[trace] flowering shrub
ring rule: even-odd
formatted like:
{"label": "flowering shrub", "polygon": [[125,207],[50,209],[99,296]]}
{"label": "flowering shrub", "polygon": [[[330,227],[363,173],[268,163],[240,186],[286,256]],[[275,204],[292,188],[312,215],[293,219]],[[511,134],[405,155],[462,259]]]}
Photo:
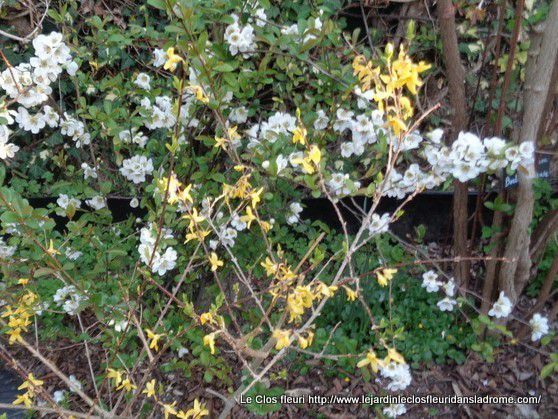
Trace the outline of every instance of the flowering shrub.
{"label": "flowering shrub", "polygon": [[[45,361],[61,381],[53,397],[40,391],[44,383],[30,375],[17,402],[31,407],[36,396],[53,403],[53,409],[93,409],[98,415],[139,413],[144,403],[166,417],[205,417],[210,411],[198,398],[188,406],[165,390],[171,381],[160,373],[178,370],[190,377],[201,373],[203,379],[237,387],[224,396],[223,416],[229,412],[238,397],[259,388],[266,375],[290,353],[303,356],[342,355],[354,358],[353,366],[380,378],[389,392],[404,391],[412,381],[412,370],[401,340],[402,331],[386,323],[391,318],[368,293],[373,280],[376,293],[389,300],[398,280],[415,280],[431,314],[471,306],[452,278],[433,270],[412,268],[413,262],[381,256],[389,228],[413,196],[427,189],[447,188],[451,180],[469,181],[483,174],[496,178],[503,168],[510,173],[532,164],[534,147],[530,141],[517,146],[497,137],[481,138],[473,132],[461,132],[451,145],[444,138],[444,130],[427,122],[434,108],[418,114],[413,103],[431,66],[408,53],[408,45],[371,50],[347,43],[331,3],[316,9],[291,4],[280,8],[265,2],[199,2],[155,0],[143,6],[123,34],[96,16],[88,19],[84,45],[67,9],[51,13],[52,20],[63,29],[36,36],[19,59],[6,57],[0,85],[5,94],[0,110],[1,214],[3,238],[0,245],[5,292],[0,323],[11,344],[35,351],[29,342],[34,327],[41,341],[60,335],[83,345],[87,367],[77,380]],[[321,315],[334,304],[359,305],[366,311],[367,343],[343,354],[333,352]],[[304,198],[323,197],[331,203],[343,228],[338,233],[302,217]],[[124,196],[131,207],[144,209],[142,217],[113,223],[106,198]],[[349,234],[343,199],[365,195],[371,204],[360,210],[358,232]],[[535,342],[550,331],[546,319],[537,313],[530,322]],[[510,300],[502,293],[488,316],[506,318],[511,312]],[[380,214],[376,211],[382,197],[396,197],[402,203],[396,212]],[[25,198],[39,193],[57,198],[44,208],[33,208]],[[404,412],[404,406],[391,406],[383,413],[394,416]],[[373,259],[372,267],[360,267],[359,258]],[[57,229],[54,216],[64,217],[65,227]],[[156,13],[160,20],[151,23],[150,15]],[[440,293],[433,300],[424,293]]]}

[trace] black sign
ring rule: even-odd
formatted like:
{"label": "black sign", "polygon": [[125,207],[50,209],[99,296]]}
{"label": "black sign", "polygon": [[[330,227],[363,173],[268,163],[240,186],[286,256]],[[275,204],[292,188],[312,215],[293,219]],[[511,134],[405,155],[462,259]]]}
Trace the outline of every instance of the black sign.
{"label": "black sign", "polygon": [[[550,157],[547,155],[536,155],[535,160],[536,176],[537,178],[546,179],[550,178]],[[518,182],[517,172],[510,176],[505,176],[504,182],[504,186],[507,190],[516,186],[517,186]]]}

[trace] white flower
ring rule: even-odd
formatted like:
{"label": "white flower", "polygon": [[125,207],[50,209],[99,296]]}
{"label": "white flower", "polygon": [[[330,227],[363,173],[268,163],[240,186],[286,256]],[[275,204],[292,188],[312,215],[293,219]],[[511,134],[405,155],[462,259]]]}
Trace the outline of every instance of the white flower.
{"label": "white flower", "polygon": [[226,27],[224,39],[229,45],[229,51],[233,56],[241,53],[245,59],[253,53],[252,51],[256,48],[255,35],[254,37],[253,27],[249,24],[243,27],[239,25],[238,20],[234,21],[236,22]]}
{"label": "white flower", "polygon": [[256,23],[257,27],[261,27],[265,26],[267,18],[265,11],[263,8],[258,8],[254,13],[253,17],[254,16]]}
{"label": "white flower", "polygon": [[383,409],[383,413],[387,416],[392,418],[396,418],[398,416],[405,414],[407,410],[404,404],[392,404]]}
{"label": "white flower", "polygon": [[120,131],[118,135],[120,140],[125,143],[133,143],[137,144],[142,148],[144,148],[149,138],[136,128],[126,129],[127,130]]}
{"label": "white flower", "polygon": [[135,208],[137,208],[139,205],[139,200],[135,197],[130,200],[130,207]]}
{"label": "white flower", "polygon": [[448,297],[445,297],[437,303],[438,308],[442,311],[453,311],[454,306],[457,304],[457,301]]}
{"label": "white flower", "polygon": [[76,260],[83,255],[83,253],[79,251],[75,251],[70,248],[66,248],[65,252],[65,256],[69,259],[74,261],[75,260]]}
{"label": "white flower", "polygon": [[129,159],[125,159],[121,168],[120,167],[120,171],[124,177],[136,184],[146,181],[146,175],[148,175],[154,170],[152,161],[151,159],[141,155],[136,155]]}
{"label": "white flower", "polygon": [[276,159],[277,171],[277,175],[278,175],[286,168],[287,168],[289,162],[287,158],[286,158],[282,155],[278,155]]}
{"label": "white flower", "polygon": [[523,141],[519,146],[519,154],[521,158],[522,162],[522,165],[526,165],[532,163],[534,160],[535,146],[533,142],[531,141]]}
{"label": "white flower", "polygon": [[43,108],[43,118],[45,122],[49,127],[54,128],[58,127],[60,118],[60,116],[53,108],[46,104]]}
{"label": "white flower", "polygon": [[240,216],[236,213],[236,212],[232,214],[230,222],[231,226],[237,230],[238,231],[243,231],[247,226],[247,224],[243,221],[242,221]]}
{"label": "white flower", "polygon": [[300,214],[303,210],[303,209],[300,203],[294,202],[289,205],[290,214],[288,216],[286,222],[290,225],[297,224],[300,220]]}
{"label": "white flower", "polygon": [[323,110],[322,111],[321,109],[317,111],[317,117],[313,125],[314,129],[319,131],[327,128],[329,122],[329,118],[328,117]]}
{"label": "white flower", "polygon": [[430,293],[438,291],[441,284],[438,280],[437,282],[438,275],[433,271],[431,270],[426,272],[421,276],[423,277],[423,281],[421,286],[426,289],[426,291]]}
{"label": "white flower", "polygon": [[36,134],[43,128],[45,127],[46,123],[44,119],[44,115],[41,113],[37,113],[32,115],[23,107],[18,107],[18,113],[15,119],[21,128],[26,131],[30,131],[31,133]]}
{"label": "white flower", "polygon": [[241,124],[246,122],[248,115],[248,109],[243,106],[239,106],[241,107],[234,108],[229,115],[229,120],[234,123]]}
{"label": "white flower", "polygon": [[442,138],[444,134],[444,133],[443,129],[438,128],[430,132],[427,136],[430,141],[435,144],[440,144]]}
{"label": "white flower", "polygon": [[17,249],[16,246],[8,246],[4,240],[0,237],[0,259],[7,259],[11,258]]}
{"label": "white flower", "polygon": [[388,390],[393,391],[403,390],[408,387],[412,380],[410,369],[409,365],[405,364],[398,364],[394,362],[390,362],[388,365],[381,368],[381,372],[382,376],[389,378],[392,380],[387,386]]}
{"label": "white flower", "polygon": [[168,57],[165,51],[161,49],[156,49],[153,51],[154,59],[153,65],[157,67],[160,67],[164,65],[168,58]]}
{"label": "white flower", "polygon": [[116,321],[113,319],[111,319],[108,324],[109,326],[113,326],[116,332],[120,333],[126,330],[128,326],[129,322],[126,320],[122,320]]}
{"label": "white flower", "polygon": [[381,217],[375,213],[371,215],[370,224],[368,229],[371,236],[373,236],[387,232],[389,228],[389,224],[391,217],[389,213],[384,213]]}
{"label": "white flower", "polygon": [[354,146],[353,142],[348,142],[348,141],[341,144],[341,156],[345,158],[349,158],[354,152]]}
{"label": "white flower", "polygon": [[80,381],[73,375],[68,376],[70,383],[70,391],[74,393],[77,391],[75,390],[81,391],[82,389],[82,385]]}
{"label": "white flower", "polygon": [[80,208],[81,206],[81,201],[78,199],[72,197],[72,198],[68,197],[68,195],[64,194],[60,194],[56,202],[61,208],[65,210],[69,207],[71,206],[75,209]]}
{"label": "white flower", "polygon": [[74,61],[69,62],[71,63],[66,64],[66,71],[68,74],[68,75],[72,76],[72,77],[76,75],[78,68],[79,70],[79,65]]}
{"label": "white flower", "polygon": [[448,281],[448,282],[441,286],[443,287],[445,292],[448,297],[453,297],[455,294],[455,283],[453,279],[453,278],[449,280]]}
{"label": "white flower", "polygon": [[294,35],[298,34],[298,25],[296,24],[295,24],[288,26],[284,27],[281,29],[281,33],[285,35]]}
{"label": "white flower", "polygon": [[97,174],[96,170],[94,167],[90,167],[86,162],[82,163],[81,167],[84,171],[83,176],[85,181],[86,180],[89,178],[95,179],[98,177]]}
{"label": "white flower", "polygon": [[85,201],[87,205],[94,209],[95,210],[99,210],[106,207],[106,202],[104,197],[102,196],[97,196]]}
{"label": "white flower", "polygon": [[500,318],[504,318],[508,316],[511,312],[513,308],[511,302],[507,296],[506,298],[504,291],[501,291],[498,300],[494,304],[490,311],[488,312],[489,316]]}
{"label": "white flower", "polygon": [[548,318],[542,316],[538,313],[535,313],[529,323],[532,329],[532,334],[531,338],[533,342],[538,340],[545,335],[549,333],[549,329]]}
{"label": "white flower", "polygon": [[14,158],[15,154],[20,148],[16,145],[8,142],[9,136],[9,129],[5,126],[0,126],[0,159],[4,160],[10,158]]}
{"label": "white flower", "polygon": [[150,76],[145,73],[141,72],[137,76],[134,82],[134,84],[141,88],[145,90],[150,90]]}
{"label": "white flower", "polygon": [[63,390],[58,390],[53,392],[53,399],[55,403],[60,404],[65,398],[65,393],[67,393]]}
{"label": "white flower", "polygon": [[339,108],[336,113],[337,119],[333,126],[334,130],[338,132],[342,132],[346,129],[352,128],[353,122],[352,117],[353,119],[354,112],[346,110],[342,108]]}
{"label": "white flower", "polygon": [[186,348],[182,346],[178,349],[178,357],[181,358],[185,355],[189,353],[189,350]]}
{"label": "white flower", "polygon": [[[168,271],[173,269],[176,265],[177,253],[172,247],[168,247],[163,255],[158,257],[154,257],[153,263],[152,270],[162,276]],[[155,254],[158,255],[158,253]]]}

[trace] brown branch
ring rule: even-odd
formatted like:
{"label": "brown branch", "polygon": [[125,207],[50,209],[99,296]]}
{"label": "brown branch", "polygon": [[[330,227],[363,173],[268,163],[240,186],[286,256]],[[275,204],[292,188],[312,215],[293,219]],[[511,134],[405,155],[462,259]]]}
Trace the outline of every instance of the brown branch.
{"label": "brown branch", "polygon": [[[438,0],[437,10],[444,57],[444,63],[448,79],[450,104],[453,110],[452,119],[452,137],[455,139],[460,131],[466,129],[468,121],[465,91],[465,71],[462,65],[459,53],[455,19],[455,9],[451,0]],[[467,184],[455,180],[453,206],[454,229],[453,238],[455,254],[462,259],[468,255],[467,238],[468,234],[467,223],[467,207],[468,195]],[[469,280],[469,262],[464,260],[455,264],[455,275],[457,284],[466,287]]]}

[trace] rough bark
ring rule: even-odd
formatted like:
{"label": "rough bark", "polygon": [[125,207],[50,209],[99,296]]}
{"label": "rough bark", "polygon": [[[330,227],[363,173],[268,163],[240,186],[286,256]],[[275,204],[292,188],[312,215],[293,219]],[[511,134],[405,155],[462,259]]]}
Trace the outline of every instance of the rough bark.
{"label": "rough bark", "polygon": [[[448,80],[450,104],[453,110],[452,119],[452,136],[454,140],[460,131],[465,130],[467,126],[467,105],[465,93],[465,73],[459,53],[455,21],[455,9],[451,0],[438,0],[437,11],[444,57],[444,64]],[[467,184],[455,180],[454,185],[453,210],[454,241],[454,252],[457,257],[466,257],[468,253],[467,237],[468,233],[467,224],[468,218],[467,209],[468,193]],[[469,261],[460,261],[455,264],[455,279],[459,286],[467,287],[469,279]]]}
{"label": "rough bark", "polygon": [[[533,164],[525,170],[518,170],[518,184],[517,203],[503,255],[506,260],[502,264],[499,277],[500,287],[515,305],[529,278],[529,273],[531,262],[529,251],[530,238],[529,233],[529,226],[532,219],[534,199],[532,184]],[[526,74],[526,83],[524,91],[524,110],[519,141],[536,141],[543,119],[543,113],[548,95],[552,93],[551,84],[554,67],[557,63],[558,47],[558,0],[553,0],[546,22],[539,53],[535,59],[537,61],[531,66],[533,74]]]}

